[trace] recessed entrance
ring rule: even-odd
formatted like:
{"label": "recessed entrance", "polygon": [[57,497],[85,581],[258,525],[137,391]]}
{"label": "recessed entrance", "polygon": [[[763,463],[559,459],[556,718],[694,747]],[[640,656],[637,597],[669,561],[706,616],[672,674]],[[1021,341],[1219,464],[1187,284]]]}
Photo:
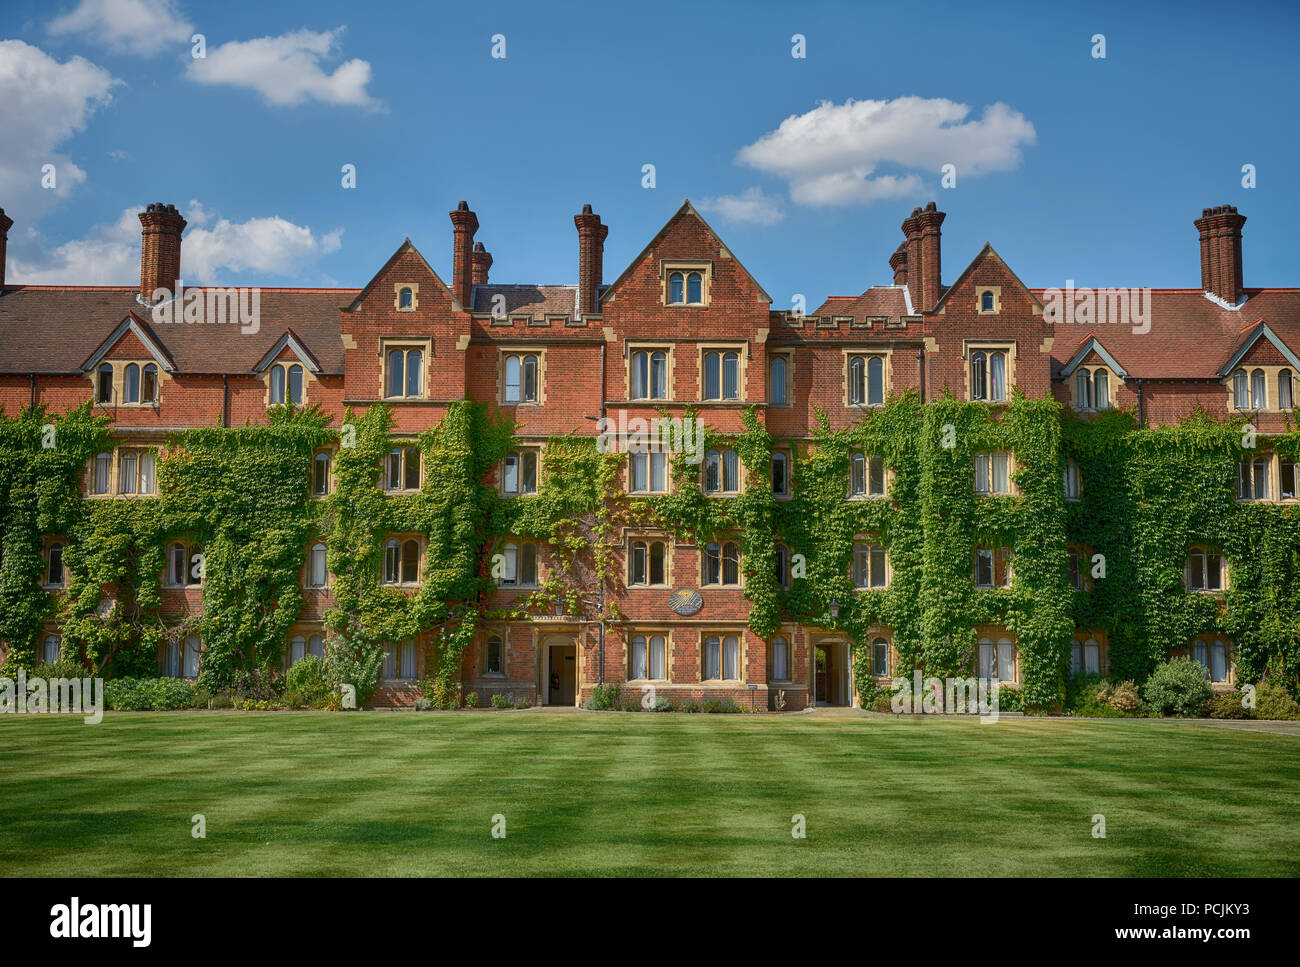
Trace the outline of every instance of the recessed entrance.
{"label": "recessed entrance", "polygon": [[848,706],[852,704],[852,694],[849,652],[847,642],[837,639],[828,639],[816,643],[814,647],[814,663],[813,676],[815,704],[823,706]]}
{"label": "recessed entrance", "polygon": [[541,685],[542,703],[546,705],[575,706],[577,692],[576,686],[577,678],[576,645],[572,635],[550,635],[543,640],[541,650],[542,678]]}

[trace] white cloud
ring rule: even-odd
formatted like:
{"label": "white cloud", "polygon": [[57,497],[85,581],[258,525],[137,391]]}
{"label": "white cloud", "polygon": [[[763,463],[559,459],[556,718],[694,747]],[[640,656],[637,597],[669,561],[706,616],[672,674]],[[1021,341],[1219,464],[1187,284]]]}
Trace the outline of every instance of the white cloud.
{"label": "white cloud", "polygon": [[[319,234],[278,216],[252,218],[240,223],[216,216],[193,199],[185,212],[188,225],[182,242],[182,277],[189,283],[259,284],[264,278],[293,279],[313,265],[321,257],[340,250],[342,228]],[[10,240],[10,280],[16,284],[133,285],[139,280],[140,236],[139,208],[128,208],[113,223],[94,227],[85,237],[45,249],[38,234],[32,229]]]}
{"label": "white cloud", "polygon": [[156,55],[169,47],[178,48],[189,45],[194,27],[180,15],[174,0],[82,0],[76,8],[55,18],[47,27],[51,35],[82,34],[103,42],[112,50],[142,56]]}
{"label": "white cloud", "polygon": [[186,69],[189,79],[202,84],[225,84],[249,88],[260,94],[267,103],[277,106],[294,106],[310,100],[336,105],[378,107],[379,103],[365,90],[371,79],[371,64],[365,60],[353,59],[341,64],[328,74],[320,62],[336,55],[343,27],[332,31],[318,32],[303,29],[276,37],[264,37],[247,41],[231,41],[208,51],[206,58],[189,61]]}
{"label": "white cloud", "polygon": [[[109,72],[78,56],[61,64],[39,48],[18,40],[0,40],[0,129],[4,149],[0,153],[0,203],[15,220],[32,221],[86,179],[85,171],[55,149],[84,128],[92,114],[111,100],[110,90],[119,82]],[[45,164],[54,164],[55,188],[42,188],[42,169]]]}
{"label": "white cloud", "polygon": [[709,213],[715,213],[729,222],[770,225],[781,221],[785,214],[780,198],[765,194],[760,186],[753,186],[736,195],[723,195],[712,198],[701,199],[697,205],[700,210]]}
{"label": "white cloud", "polygon": [[[939,177],[943,164],[955,164],[958,179],[1017,168],[1022,159],[1022,147],[1036,142],[1034,126],[1021,113],[1000,102],[987,106],[979,119],[970,119],[971,107],[945,99],[910,96],[891,100],[848,100],[840,106],[827,101],[805,114],[788,116],[778,128],[740,150],[737,160],[764,172],[786,178],[794,202],[822,206],[865,202],[915,193]],[[880,174],[882,164],[903,170]]]}

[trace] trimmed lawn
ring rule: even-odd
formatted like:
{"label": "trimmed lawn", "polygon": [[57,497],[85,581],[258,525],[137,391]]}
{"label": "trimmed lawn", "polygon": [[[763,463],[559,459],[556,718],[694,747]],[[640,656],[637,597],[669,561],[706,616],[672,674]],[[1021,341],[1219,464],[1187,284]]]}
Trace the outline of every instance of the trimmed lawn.
{"label": "trimmed lawn", "polygon": [[[972,720],[657,714],[420,713],[109,713],[98,727],[71,716],[2,715],[0,737],[8,768],[0,801],[0,868],[6,876],[545,875],[1223,876],[1300,874],[1300,738],[1171,723],[1009,719],[987,726]],[[791,838],[791,816],[806,816],[807,839]],[[206,816],[207,839],[191,838],[192,815]],[[495,814],[506,817],[506,839],[490,836]],[[1105,815],[1106,839],[1091,836],[1095,813]]]}

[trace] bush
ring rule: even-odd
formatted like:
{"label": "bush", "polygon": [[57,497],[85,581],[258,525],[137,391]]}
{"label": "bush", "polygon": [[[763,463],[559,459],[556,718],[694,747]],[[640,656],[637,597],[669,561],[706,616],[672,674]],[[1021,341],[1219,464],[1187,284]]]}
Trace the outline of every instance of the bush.
{"label": "bush", "polygon": [[1300,720],[1300,706],[1284,687],[1267,682],[1261,682],[1256,686],[1254,715],[1256,719],[1290,720]]}
{"label": "bush", "polygon": [[665,697],[659,694],[652,703],[649,710],[655,712],[668,712],[673,710],[673,704]]}
{"label": "bush", "polygon": [[589,696],[583,703],[584,708],[590,710],[616,710],[618,706],[619,687],[613,683],[606,683],[594,686]]}
{"label": "bush", "polygon": [[427,711],[433,708],[433,702],[427,698],[422,697],[415,700],[414,707],[416,711]]}
{"label": "bush", "polygon": [[156,710],[160,711],[190,708],[194,705],[194,685],[187,680],[171,678],[152,678],[146,679],[120,678],[106,682],[104,688],[104,700],[107,708],[115,711],[130,710]]}
{"label": "bush", "polygon": [[1195,717],[1203,714],[1206,705],[1213,693],[1205,668],[1190,658],[1179,657],[1158,665],[1142,689],[1152,716],[1164,716]]}
{"label": "bush", "polygon": [[496,693],[491,696],[491,704],[493,708],[503,709],[512,707],[512,704],[504,694]]}
{"label": "bush", "polygon": [[1109,701],[1110,706],[1117,711],[1128,713],[1136,713],[1143,710],[1143,703],[1137,685],[1132,681],[1125,681],[1111,690]]}
{"label": "bush", "polygon": [[285,678],[284,703],[290,707],[308,706],[314,708],[326,708],[335,703],[338,686],[331,676],[331,671],[322,658],[309,655],[291,665]]}
{"label": "bush", "polygon": [[479,697],[477,691],[471,691],[464,696],[464,703],[465,707],[470,708],[478,707],[479,703]]}
{"label": "bush", "polygon": [[892,695],[888,692],[878,691],[871,705],[872,710],[878,712],[893,713],[892,700]]}
{"label": "bush", "polygon": [[1024,712],[1025,706],[1022,692],[1019,688],[1007,687],[998,687],[998,713],[1011,712]]}
{"label": "bush", "polygon": [[1215,694],[1207,703],[1205,712],[1210,718],[1219,719],[1250,719],[1250,710],[1244,706],[1242,693],[1235,691],[1229,693]]}

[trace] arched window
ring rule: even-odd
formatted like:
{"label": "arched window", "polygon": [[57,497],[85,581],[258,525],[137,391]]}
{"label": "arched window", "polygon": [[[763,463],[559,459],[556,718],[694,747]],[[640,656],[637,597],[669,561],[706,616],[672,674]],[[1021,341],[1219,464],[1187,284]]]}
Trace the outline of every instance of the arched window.
{"label": "arched window", "polygon": [[1063,470],[1064,500],[1079,500],[1081,478],[1079,464],[1073,459],[1067,459]]}
{"label": "arched window", "polygon": [[1097,369],[1094,374],[1094,405],[1097,410],[1109,410],[1109,375],[1107,369]]}
{"label": "arched window", "polygon": [[782,636],[773,638],[772,649],[772,679],[776,681],[789,681],[789,647],[788,640]]}
{"label": "arched window", "polygon": [[855,544],[853,552],[852,578],[855,587],[862,589],[871,588],[880,589],[888,586],[887,555],[885,548],[879,545],[865,544]]}
{"label": "arched window", "polygon": [[1293,387],[1292,372],[1288,369],[1281,369],[1278,374],[1278,408],[1282,410],[1289,410],[1293,408]]}
{"label": "arched window", "polygon": [[970,363],[971,371],[971,391],[973,400],[987,400],[987,358],[985,353],[977,352],[972,355]]}
{"label": "arched window", "polygon": [[992,291],[984,291],[981,295],[981,311],[986,312],[992,312],[994,308],[994,295]]}
{"label": "arched window", "polygon": [[53,664],[58,662],[61,645],[61,637],[57,635],[51,634],[45,637],[43,642],[42,657],[42,661],[47,664]]}
{"label": "arched window", "polygon": [[487,638],[485,649],[485,673],[493,675],[503,674],[503,643],[501,637],[497,635],[492,635]]}
{"label": "arched window", "polygon": [[419,551],[419,543],[413,539],[409,539],[403,542],[401,552],[401,584],[413,584],[418,583]]}
{"label": "arched window", "polygon": [[669,278],[669,304],[683,304],[685,300],[684,289],[684,274],[679,272],[673,272]]}
{"label": "arched window", "polygon": [[403,287],[399,293],[399,308],[408,309],[413,307],[413,293],[412,289],[408,287]]}
{"label": "arched window", "polygon": [[631,638],[629,680],[666,680],[666,638],[661,635],[636,635]]}
{"label": "arched window", "polygon": [[687,304],[700,304],[703,302],[702,293],[702,274],[697,272],[693,272],[688,275],[687,282]]}
{"label": "arched window", "polygon": [[990,354],[990,378],[989,401],[994,402],[1004,402],[1006,398],[1006,357],[1004,353],[996,352]]}
{"label": "arched window", "polygon": [[728,352],[723,355],[723,385],[722,398],[729,400],[739,399],[739,381],[738,376],[739,358],[737,352]]}
{"label": "arched window", "polygon": [[405,396],[409,398],[418,398],[422,396],[423,355],[421,350],[414,349],[406,351],[406,367]]}
{"label": "arched window", "polygon": [[537,584],[537,547],[531,543],[524,543],[520,551],[519,584],[525,586],[532,586]]}
{"label": "arched window", "polygon": [[883,458],[878,456],[872,456],[868,462],[867,467],[867,496],[872,497],[884,497],[886,492],[886,476]]}
{"label": "arched window", "polygon": [[1255,410],[1262,410],[1266,408],[1266,382],[1264,372],[1260,369],[1255,369],[1251,375],[1251,408]]}
{"label": "arched window", "polygon": [[324,641],[321,635],[318,634],[309,636],[308,643],[308,653],[313,656],[319,658],[324,658]]}
{"label": "arched window", "polygon": [[285,371],[283,366],[277,364],[271,367],[270,392],[270,405],[280,405],[284,403],[286,398]]}
{"label": "arched window", "polygon": [[504,401],[508,403],[532,403],[538,401],[538,357],[532,353],[524,355],[508,355],[505,360],[505,384]]}
{"label": "arched window", "polygon": [[861,357],[855,357],[850,360],[849,368],[850,405],[861,405],[866,403],[866,361]]}
{"label": "arched window", "polygon": [[400,573],[401,553],[399,543],[395,540],[388,540],[385,546],[385,551],[383,583],[390,584],[396,584],[400,582]]}
{"label": "arched window", "polygon": [[388,456],[386,478],[386,489],[390,491],[413,490],[420,490],[420,450],[416,447],[399,447],[391,450]]}
{"label": "arched window", "polygon": [[303,659],[306,655],[306,640],[305,636],[298,635],[290,638],[290,665],[295,664]]}
{"label": "arched window", "polygon": [[709,542],[705,548],[705,571],[702,582],[706,585],[716,585],[721,583],[721,546],[716,542]]}
{"label": "arched window", "polygon": [[649,584],[654,585],[661,585],[666,584],[666,544],[661,541],[652,541],[649,546]]}
{"label": "arched window", "polygon": [[631,399],[644,399],[649,397],[649,353],[643,351],[632,354],[632,386]]}
{"label": "arched window", "polygon": [[738,546],[735,542],[726,542],[722,549],[722,585],[739,585],[739,568],[740,556]]}
{"label": "arched window", "polygon": [[96,455],[93,468],[91,486],[91,493],[101,495],[110,493],[112,458],[112,452],[104,452]]}
{"label": "arched window", "polygon": [[884,400],[883,371],[883,359],[878,356],[871,356],[867,362],[867,405],[883,405]]}
{"label": "arched window", "polygon": [[150,363],[145,365],[142,372],[141,402],[149,404],[156,403],[158,399],[158,370],[155,364]]}
{"label": "arched window", "polygon": [[667,399],[667,355],[661,351],[656,351],[651,355],[650,364],[650,371],[649,394],[651,399]]}
{"label": "arched window", "polygon": [[299,405],[303,402],[303,368],[297,364],[288,366],[288,392],[287,399],[290,404]]}
{"label": "arched window", "polygon": [[315,455],[313,459],[313,480],[312,491],[315,496],[322,496],[328,494],[329,490],[331,474],[331,457],[329,453],[323,452]]}
{"label": "arched window", "polygon": [[1233,388],[1234,408],[1247,411],[1250,407],[1250,398],[1248,386],[1248,378],[1245,369],[1239,369],[1233,373]]}
{"label": "arched window", "polygon": [[64,583],[63,565],[62,560],[64,546],[60,543],[53,543],[48,550],[48,562],[45,586],[52,587],[62,587]]}
{"label": "arched window", "polygon": [[738,459],[735,449],[720,450],[708,450],[705,459],[705,492],[710,493],[734,493],[738,491],[739,468]]}
{"label": "arched window", "polygon": [[872,642],[872,667],[873,675],[880,677],[886,677],[891,674],[889,645],[886,639],[878,637]]}
{"label": "arched window", "polygon": [[867,483],[867,460],[864,454],[855,453],[850,456],[851,481],[850,494],[854,496],[865,496]]}
{"label": "arched window", "polygon": [[739,680],[739,639],[734,635],[727,636],[709,636],[705,639],[703,680]]}
{"label": "arched window", "polygon": [[323,543],[317,543],[310,548],[307,586],[311,588],[321,588],[325,586],[327,578],[326,547]]}
{"label": "arched window", "polygon": [[1224,683],[1228,681],[1228,672],[1230,649],[1226,642],[1221,639],[1216,638],[1209,640],[1199,639],[1193,642],[1192,649],[1192,656],[1194,660],[1205,668],[1210,681],[1216,683]]}
{"label": "arched window", "polygon": [[1083,590],[1083,572],[1080,553],[1077,547],[1070,546],[1067,550],[1067,556],[1068,578],[1071,586],[1077,590]]}
{"label": "arched window", "polygon": [[787,390],[787,380],[788,364],[786,356],[777,356],[772,359],[770,371],[770,386],[769,391],[770,403],[774,405],[784,405],[788,403]]}
{"label": "arched window", "polygon": [[1013,645],[1008,638],[1003,637],[996,640],[986,637],[979,640],[978,649],[979,677],[1001,682],[1014,682],[1015,669]]}
{"label": "arched window", "polygon": [[788,468],[786,454],[777,452],[772,455],[772,490],[774,495],[781,496],[788,494]]}
{"label": "arched window", "polygon": [[400,397],[404,395],[405,381],[405,351],[393,349],[388,352],[388,371],[389,375],[388,390],[388,397]]}
{"label": "arched window", "polygon": [[789,550],[785,545],[777,543],[774,549],[774,576],[777,584],[783,587],[788,587],[790,578],[788,566],[789,556]]}
{"label": "arched window", "polygon": [[107,363],[103,363],[97,368],[96,403],[112,403],[113,391],[113,367]]}
{"label": "arched window", "polygon": [[123,403],[138,403],[140,399],[140,368],[136,363],[131,363],[126,366],[124,376],[124,386]]}

